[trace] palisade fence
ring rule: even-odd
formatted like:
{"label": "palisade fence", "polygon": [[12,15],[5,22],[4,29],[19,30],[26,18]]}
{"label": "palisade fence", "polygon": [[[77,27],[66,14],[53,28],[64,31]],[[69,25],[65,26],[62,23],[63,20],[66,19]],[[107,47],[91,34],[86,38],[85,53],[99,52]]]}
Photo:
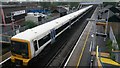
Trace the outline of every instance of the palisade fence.
{"label": "palisade fence", "polygon": [[[116,40],[115,35],[114,35],[112,27],[110,25],[109,37],[112,42],[112,46],[116,52],[117,51],[119,50],[118,44]],[[118,62],[120,62],[120,53],[118,52],[113,54],[115,54],[115,60]]]}
{"label": "palisade fence", "polygon": [[22,27],[15,27],[15,29],[13,31],[12,28],[8,28],[8,26],[4,27],[2,27],[2,33],[0,35],[0,41],[9,42],[10,42],[10,38],[15,35],[27,29],[27,27],[26,26]]}
{"label": "palisade fence", "polygon": [[116,40],[115,35],[114,35],[112,27],[110,25],[110,28],[109,37],[112,42],[112,46],[116,49],[114,50],[119,50],[118,44]]}

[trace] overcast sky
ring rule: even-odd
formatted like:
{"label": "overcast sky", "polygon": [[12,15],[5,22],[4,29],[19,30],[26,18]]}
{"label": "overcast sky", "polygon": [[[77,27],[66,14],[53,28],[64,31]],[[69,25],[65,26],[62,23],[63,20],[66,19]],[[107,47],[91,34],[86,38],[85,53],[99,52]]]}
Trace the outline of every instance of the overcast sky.
{"label": "overcast sky", "polygon": [[6,2],[10,1],[14,2],[18,1],[16,2],[20,1],[24,1],[22,2],[27,1],[25,2],[32,1],[37,1],[48,2],[50,1],[59,2],[57,1],[62,2],[93,2],[97,1],[100,2],[98,1],[107,2],[119,2],[120,0],[0,0],[2,2]]}

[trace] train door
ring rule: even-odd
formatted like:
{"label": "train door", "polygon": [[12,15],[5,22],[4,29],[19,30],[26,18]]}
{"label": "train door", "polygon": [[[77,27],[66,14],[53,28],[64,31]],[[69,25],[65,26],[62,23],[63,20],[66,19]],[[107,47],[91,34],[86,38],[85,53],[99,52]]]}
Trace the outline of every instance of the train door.
{"label": "train door", "polygon": [[51,44],[55,42],[55,37],[56,33],[55,29],[51,29],[50,38],[51,36]]}
{"label": "train door", "polygon": [[36,40],[34,40],[34,46],[33,44],[34,48],[35,52],[34,50],[34,56],[37,56],[39,49],[38,45],[38,41]]}
{"label": "train door", "polygon": [[72,26],[71,18],[69,21],[69,29],[71,29],[71,24]]}

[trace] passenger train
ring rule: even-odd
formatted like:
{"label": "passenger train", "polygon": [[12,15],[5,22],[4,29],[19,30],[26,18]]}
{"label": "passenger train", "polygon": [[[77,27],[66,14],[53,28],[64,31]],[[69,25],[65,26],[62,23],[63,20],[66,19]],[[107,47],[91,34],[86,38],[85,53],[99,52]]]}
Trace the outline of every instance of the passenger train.
{"label": "passenger train", "polygon": [[92,5],[91,5],[89,6],[88,6],[77,11],[64,16],[51,21],[44,24],[38,26],[31,29],[29,29],[16,35],[11,38],[11,54],[12,52],[11,60],[13,63],[17,62],[21,62],[23,66],[24,65],[28,65],[28,63],[31,59],[35,57],[39,54],[40,54],[43,49],[47,46],[50,46],[47,44],[52,43],[54,43],[56,37],[57,37],[63,32],[70,27],[72,27],[70,26],[76,22],[73,22],[73,20],[80,16],[82,14],[87,11],[91,8],[92,8]]}

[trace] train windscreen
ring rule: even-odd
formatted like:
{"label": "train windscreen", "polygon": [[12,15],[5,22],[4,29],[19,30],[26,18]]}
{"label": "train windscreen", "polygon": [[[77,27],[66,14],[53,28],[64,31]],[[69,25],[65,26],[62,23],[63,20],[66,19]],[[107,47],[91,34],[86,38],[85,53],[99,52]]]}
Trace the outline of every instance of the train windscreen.
{"label": "train windscreen", "polygon": [[24,42],[12,41],[11,42],[11,49],[12,55],[16,56],[16,54],[19,55],[23,56],[22,57],[27,59],[28,57],[28,44]]}

